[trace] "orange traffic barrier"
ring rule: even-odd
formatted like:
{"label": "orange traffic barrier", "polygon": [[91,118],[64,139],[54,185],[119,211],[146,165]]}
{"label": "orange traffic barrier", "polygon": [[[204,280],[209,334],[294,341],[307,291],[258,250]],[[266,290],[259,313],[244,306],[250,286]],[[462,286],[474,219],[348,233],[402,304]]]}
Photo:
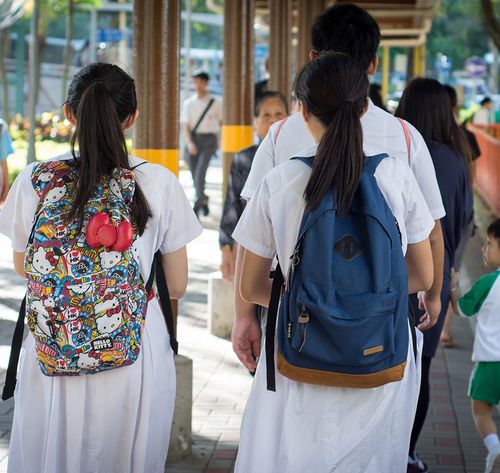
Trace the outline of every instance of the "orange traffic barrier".
{"label": "orange traffic barrier", "polygon": [[500,215],[500,125],[476,126],[468,124],[468,127],[476,136],[481,152],[481,156],[476,162],[476,187],[482,197],[485,201],[495,213],[496,215]]}

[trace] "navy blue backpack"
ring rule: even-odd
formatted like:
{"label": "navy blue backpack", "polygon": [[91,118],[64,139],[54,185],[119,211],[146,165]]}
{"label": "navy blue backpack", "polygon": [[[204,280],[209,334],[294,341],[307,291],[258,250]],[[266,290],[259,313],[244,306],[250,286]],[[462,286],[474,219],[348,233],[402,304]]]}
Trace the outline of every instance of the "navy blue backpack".
{"label": "navy blue backpack", "polygon": [[[408,277],[401,245],[401,236],[397,222],[377,184],[374,174],[378,165],[388,155],[382,154],[365,159],[364,170],[350,209],[345,215],[337,215],[333,191],[327,194],[312,212],[304,212],[296,245],[292,255],[286,286],[279,265],[274,273],[273,289],[270,303],[266,339],[267,382],[269,390],[275,391],[274,354],[274,327],[277,327],[278,344],[277,369],[283,376],[300,382],[338,387],[371,388],[403,379],[406,364],[409,340],[408,327]],[[298,158],[311,167],[314,157]]]}

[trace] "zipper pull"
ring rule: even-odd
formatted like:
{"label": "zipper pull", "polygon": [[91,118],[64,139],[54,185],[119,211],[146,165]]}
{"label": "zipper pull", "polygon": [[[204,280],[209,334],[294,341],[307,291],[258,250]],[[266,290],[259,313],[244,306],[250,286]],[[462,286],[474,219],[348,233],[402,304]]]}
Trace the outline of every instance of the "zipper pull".
{"label": "zipper pull", "polygon": [[289,321],[288,326],[287,335],[288,339],[291,339],[292,337],[291,330],[292,332],[292,323],[290,322]]}

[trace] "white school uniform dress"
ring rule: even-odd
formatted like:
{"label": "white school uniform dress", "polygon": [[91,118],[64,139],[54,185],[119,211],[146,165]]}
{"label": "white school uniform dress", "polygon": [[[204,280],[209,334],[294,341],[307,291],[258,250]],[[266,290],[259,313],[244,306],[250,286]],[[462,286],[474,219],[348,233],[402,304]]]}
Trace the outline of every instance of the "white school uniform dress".
{"label": "white school uniform dress", "polygon": [[[368,100],[368,110],[360,119],[363,131],[363,146],[365,154],[369,156],[385,153],[404,162],[409,163],[434,220],[438,220],[445,215],[445,211],[436,177],[433,163],[425,142],[420,134],[411,124],[407,123],[410,136],[410,160],[408,156],[408,149],[402,125],[395,117],[378,107]],[[307,148],[314,145],[314,140],[309,133],[300,113],[295,113],[286,119],[284,123],[280,122],[273,124],[265,138],[259,147],[253,161],[250,173],[241,194],[243,198],[250,199],[265,175],[274,167]]]}
{"label": "white school uniform dress", "polygon": [[[240,444],[234,473],[406,473],[409,442],[420,386],[420,367],[416,364],[413,349],[410,342],[406,368],[403,380],[372,389],[356,389],[325,387],[293,381],[276,372],[276,392],[267,391],[265,356],[260,358],[241,425]],[[311,172],[309,167],[297,160],[288,160],[268,173],[248,204],[233,234],[234,239],[249,251],[266,258],[279,257],[283,273],[287,274],[290,256],[295,246],[305,204],[302,196]],[[434,222],[412,172],[407,165],[394,158],[385,158],[377,168],[375,178],[400,227],[403,253],[409,244],[425,240],[434,226]],[[300,154],[309,157],[315,154],[316,146]],[[422,335],[418,332],[417,345],[420,359]]]}
{"label": "white school uniform dress", "polygon": [[[42,374],[37,362],[33,337],[29,331],[21,353],[15,397],[15,407],[9,453],[8,472],[16,473],[163,473],[168,448],[175,396],[175,368],[166,325],[157,300],[153,298],[148,304],[140,354],[135,364],[92,375],[65,377],[47,377]],[[144,281],[148,279],[154,253],[159,250],[164,254],[176,251],[198,236],[202,230],[176,177],[168,170],[158,165],[146,163],[138,167],[135,172],[137,180],[149,203],[152,213],[144,233],[135,241],[134,248],[138,254],[140,270]],[[31,183],[32,166],[28,166],[17,178],[0,213],[0,232],[11,238],[14,252],[25,252],[37,204],[37,197]],[[144,161],[130,158],[131,167]],[[69,159],[67,155],[55,159]]]}

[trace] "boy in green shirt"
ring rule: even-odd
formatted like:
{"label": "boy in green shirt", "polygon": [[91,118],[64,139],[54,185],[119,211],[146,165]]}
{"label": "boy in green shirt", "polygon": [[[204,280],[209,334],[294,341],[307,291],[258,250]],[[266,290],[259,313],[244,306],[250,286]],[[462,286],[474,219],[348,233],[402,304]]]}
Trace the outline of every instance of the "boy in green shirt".
{"label": "boy in green shirt", "polygon": [[484,265],[496,269],[491,273],[482,276],[474,285],[470,291],[459,300],[459,308],[462,314],[466,316],[477,315],[477,322],[472,359],[476,364],[472,373],[469,390],[469,395],[472,400],[472,412],[477,431],[481,436],[488,450],[485,473],[491,473],[493,466],[500,466],[500,443],[495,423],[492,417],[493,406],[498,405],[500,400],[500,267],[500,219],[496,219],[487,229],[487,240],[483,250]]}

